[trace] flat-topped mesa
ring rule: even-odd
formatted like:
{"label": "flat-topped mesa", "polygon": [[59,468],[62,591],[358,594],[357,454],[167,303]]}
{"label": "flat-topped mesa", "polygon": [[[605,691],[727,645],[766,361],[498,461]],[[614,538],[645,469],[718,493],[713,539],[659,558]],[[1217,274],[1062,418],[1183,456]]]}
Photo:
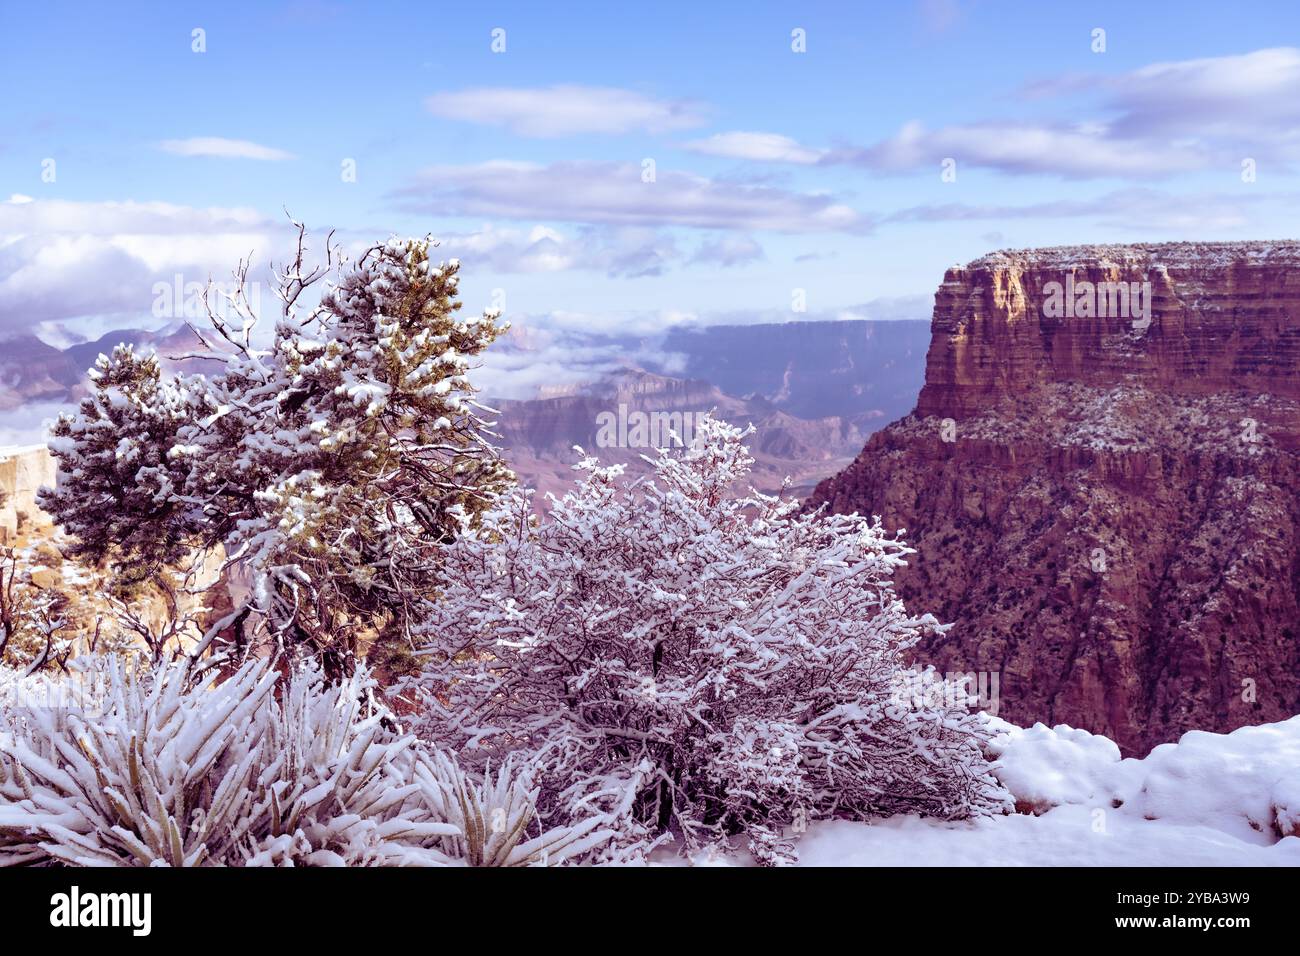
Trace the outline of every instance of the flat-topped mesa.
{"label": "flat-topped mesa", "polygon": [[925,383],[916,413],[959,419],[979,412],[1005,393],[1022,392],[1039,383],[1062,382],[1101,386],[1136,382],[1170,392],[1207,393],[1233,388],[1300,399],[1300,242],[1193,243],[1078,246],[996,252],[948,271],[936,295]]}
{"label": "flat-topped mesa", "polygon": [[[888,529],[902,529],[917,552],[896,575],[899,592],[915,610],[931,612],[954,627],[917,645],[918,660],[948,673],[991,672],[1000,678],[1000,715],[1016,723],[1061,722],[1108,735],[1128,753],[1142,753],[1193,728],[1218,731],[1290,717],[1300,709],[1300,243],[1280,242],[1075,247],[995,253],[948,272],[935,300],[926,381],[915,411],[874,434],[850,467],[817,487],[808,505],[881,516]],[[1137,282],[1137,306],[1120,315],[1117,286]]]}

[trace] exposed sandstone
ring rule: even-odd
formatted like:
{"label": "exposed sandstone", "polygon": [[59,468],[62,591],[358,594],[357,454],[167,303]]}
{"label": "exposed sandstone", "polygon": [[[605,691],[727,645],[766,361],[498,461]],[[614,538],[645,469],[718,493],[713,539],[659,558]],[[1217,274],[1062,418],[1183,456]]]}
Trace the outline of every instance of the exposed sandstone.
{"label": "exposed sandstone", "polygon": [[[918,552],[898,580],[909,603],[956,624],[919,650],[921,659],[945,670],[1000,672],[1000,715],[1016,722],[1064,722],[1112,737],[1129,753],[1143,752],[1192,728],[1220,731],[1290,717],[1300,709],[1300,243],[1286,242],[1078,247],[996,253],[948,272],[936,296],[925,383],[915,412],[874,435],[848,470],[818,486],[811,502],[880,515],[891,528],[904,528]],[[1151,282],[1150,326],[1119,315],[1047,318],[1045,285],[1072,274],[1077,282]]]}
{"label": "exposed sandstone", "polygon": [[49,518],[35,505],[36,494],[41,487],[54,485],[57,466],[45,445],[0,449],[0,543],[11,543],[21,534],[40,527],[49,528]]}

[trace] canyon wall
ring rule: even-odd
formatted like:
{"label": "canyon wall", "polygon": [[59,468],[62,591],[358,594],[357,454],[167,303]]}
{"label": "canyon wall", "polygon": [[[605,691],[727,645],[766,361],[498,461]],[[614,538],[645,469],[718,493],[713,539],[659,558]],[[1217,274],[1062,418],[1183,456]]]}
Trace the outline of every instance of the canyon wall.
{"label": "canyon wall", "polygon": [[[756,431],[747,444],[756,461],[749,482],[766,493],[779,493],[789,478],[791,495],[806,496],[818,481],[846,466],[871,432],[885,420],[879,411],[804,420],[786,413],[762,397],[736,398],[707,382],[660,375],[638,369],[628,369],[566,395],[495,403],[500,412],[496,428],[506,458],[523,485],[544,493],[561,494],[573,484],[576,444],[608,464],[623,463],[629,475],[647,475],[650,469],[643,456],[653,456],[653,448],[671,443],[666,431],[669,414],[683,441],[690,442],[697,417],[710,412],[736,425],[754,424]],[[646,422],[663,421],[664,428],[644,429]],[[636,440],[638,419],[644,424],[640,440]],[[619,418],[625,422],[621,434],[616,430]],[[644,439],[658,434],[660,441]]]}
{"label": "canyon wall", "polygon": [[[537,398],[487,401],[501,411],[498,429],[507,458],[523,484],[543,492],[561,492],[572,485],[575,444],[611,463],[622,463],[633,476],[649,472],[642,458],[652,448],[643,442],[610,447],[600,441],[599,419],[623,409],[630,416],[712,412],[735,425],[754,424],[756,432],[748,444],[756,460],[750,482],[760,490],[775,494],[790,478],[789,494],[804,498],[819,481],[845,468],[872,432],[911,409],[922,383],[929,328],[924,321],[851,320],[675,327],[654,342],[569,336],[565,343],[577,353],[613,351],[624,356],[624,364],[592,378],[542,388]],[[514,329],[509,347],[525,355],[532,349],[526,329]]]}
{"label": "canyon wall", "polygon": [[[915,611],[929,610],[955,626],[918,649],[920,661],[944,671],[988,671],[999,675],[999,714],[1015,722],[1064,722],[1113,737],[1127,753],[1141,753],[1190,729],[1223,731],[1300,714],[1300,243],[1280,242],[1076,247],[996,253],[948,271],[936,295],[925,381],[915,411],[872,436],[850,467],[817,487],[809,504],[879,515],[892,530],[902,528],[918,552],[899,576],[900,591]],[[1105,299],[1119,281],[1150,294],[1142,315]],[[1058,287],[1077,295],[1063,315]]]}

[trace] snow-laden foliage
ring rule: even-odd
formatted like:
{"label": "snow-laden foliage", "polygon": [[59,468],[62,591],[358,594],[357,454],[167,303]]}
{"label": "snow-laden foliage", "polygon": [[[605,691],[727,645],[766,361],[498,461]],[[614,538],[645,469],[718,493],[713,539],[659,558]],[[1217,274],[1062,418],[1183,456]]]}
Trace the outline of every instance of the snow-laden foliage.
{"label": "snow-laden foliage", "polygon": [[580,856],[608,841],[613,835],[602,817],[591,815],[572,826],[554,828],[530,839],[528,835],[537,818],[536,805],[538,794],[518,760],[510,760],[494,774],[486,773],[484,783],[476,786],[450,757],[437,752],[418,761],[414,773],[421,787],[421,799],[437,819],[451,821],[459,832],[441,838],[438,845],[450,856],[476,866],[512,866],[559,863]]}
{"label": "snow-laden foliage", "polygon": [[0,721],[8,710],[35,708],[70,708],[97,712],[102,709],[105,689],[109,683],[109,671],[121,661],[129,660],[133,655],[114,652],[110,654],[86,654],[74,658],[67,663],[66,671],[40,670],[33,671],[26,667],[11,667],[0,664]]}
{"label": "snow-laden foliage", "polygon": [[563,861],[586,852],[610,836],[593,822],[540,834],[530,785],[514,768],[482,783],[467,777],[452,760],[393,730],[389,714],[372,702],[372,683],[361,669],[342,682],[326,683],[318,665],[306,662],[285,680],[264,662],[249,662],[216,686],[191,686],[188,668],[178,663],[135,671],[117,659],[105,664],[106,683],[95,708],[4,705],[0,718],[0,865],[52,861],[81,865],[514,865]]}
{"label": "snow-laden foliage", "polygon": [[[77,539],[74,554],[96,561],[109,558],[126,581],[156,580],[165,567],[221,547],[252,581],[250,599],[220,623],[246,645],[245,623],[258,621],[274,644],[320,657],[333,677],[349,672],[364,641],[409,641],[408,624],[432,576],[437,545],[488,504],[512,478],[490,443],[468,376],[472,361],[500,332],[495,313],[458,317],[458,261],[432,262],[427,241],[389,240],[347,263],[330,247],[326,266],[306,271],[301,231],[297,259],[279,275],[280,314],[269,347],[260,347],[253,333],[257,318],[244,291],[247,265],[238,271],[239,290],[230,296],[231,321],[209,307],[211,329],[195,330],[209,347],[197,356],[222,363],[218,373],[165,376],[157,358],[122,346],[96,364],[93,393],[55,426],[51,449],[60,461],[60,487],[43,495],[40,504]],[[318,303],[304,314],[297,303],[303,291],[333,272]]]}
{"label": "snow-laden foliage", "polygon": [[499,760],[509,753],[528,753],[547,819],[566,823],[596,807],[618,824],[621,836],[606,858],[641,852],[673,833],[692,848],[744,831],[758,859],[775,863],[792,855],[784,834],[816,818],[914,812],[952,819],[1007,809],[1009,800],[988,771],[980,749],[988,732],[956,688],[917,701],[897,691],[912,684],[907,651],[938,623],[931,616],[911,616],[891,588],[891,575],[911,551],[875,521],[855,516],[799,514],[797,503],[762,495],[730,496],[753,463],[742,443],[748,433],[706,417],[691,448],[658,452],[652,480],[622,484],[620,470],[584,457],[578,484],[538,520],[525,493],[513,492],[445,547],[440,597],[423,626],[425,668],[403,688],[423,706],[422,734],[469,760]]}
{"label": "snow-laden foliage", "polygon": [[71,642],[62,632],[67,620],[66,612],[68,601],[64,595],[34,586],[30,569],[20,559],[20,552],[10,546],[0,550],[0,675],[11,669],[16,669],[26,676],[65,660],[71,652]]}
{"label": "snow-laden foliage", "polygon": [[156,576],[162,567],[179,562],[205,525],[202,507],[187,507],[175,499],[187,484],[187,461],[169,452],[201,403],[201,378],[164,380],[161,361],[155,354],[137,354],[132,345],[118,345],[109,357],[101,354],[89,374],[94,388],[81,402],[78,413],[62,415],[54,427],[50,449],[60,463],[59,487],[38,494],[38,505],[75,537],[67,549],[69,556],[97,560],[110,555],[116,559],[124,586]]}

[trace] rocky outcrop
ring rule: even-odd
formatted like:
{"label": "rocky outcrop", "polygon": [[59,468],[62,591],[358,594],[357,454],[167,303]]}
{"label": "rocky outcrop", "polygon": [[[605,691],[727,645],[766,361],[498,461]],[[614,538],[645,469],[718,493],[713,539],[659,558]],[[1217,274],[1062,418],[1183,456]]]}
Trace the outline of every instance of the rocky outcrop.
{"label": "rocky outcrop", "polygon": [[[999,675],[999,714],[1015,722],[1063,722],[1114,738],[1127,753],[1141,753],[1192,728],[1218,731],[1290,717],[1300,708],[1300,246],[1290,242],[1077,247],[997,253],[948,272],[936,296],[925,382],[915,412],[874,435],[849,469],[818,486],[809,503],[879,515],[919,549],[898,582],[910,604],[956,623],[918,649],[920,659],[945,671],[989,671]],[[1118,283],[1149,285],[1149,312],[1122,314],[1104,294]],[[1077,296],[1064,311],[1053,282]]]}
{"label": "rocky outcrop", "polygon": [[[1135,379],[1152,388],[1193,395],[1238,390],[1300,397],[1300,382],[1294,374],[1300,359],[1300,332],[1294,307],[1300,298],[1299,243],[1220,243],[1077,247],[994,253],[964,267],[949,269],[937,293],[925,382],[917,412],[958,417],[981,412],[996,398],[1054,381],[1096,386]],[[1151,325],[1143,330],[1132,303],[1103,300],[1103,286],[1121,283],[1147,287]],[[1069,315],[1052,317],[1051,283],[1076,292]]]}
{"label": "rocky outcrop", "polygon": [[0,448],[0,543],[12,543],[21,535],[29,534],[34,530],[50,528],[49,517],[36,506],[36,494],[42,486],[54,486],[57,465],[43,444],[16,448]]}

